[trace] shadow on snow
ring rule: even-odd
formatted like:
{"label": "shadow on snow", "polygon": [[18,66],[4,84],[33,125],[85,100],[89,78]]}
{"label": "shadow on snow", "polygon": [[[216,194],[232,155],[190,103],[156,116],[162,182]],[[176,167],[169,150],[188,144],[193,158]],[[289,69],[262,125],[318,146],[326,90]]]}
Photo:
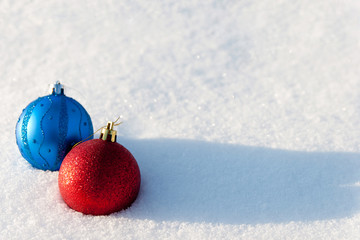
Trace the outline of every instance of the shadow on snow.
{"label": "shadow on snow", "polygon": [[139,196],[130,209],[114,214],[113,217],[130,216],[135,218],[159,221],[176,221],[236,224],[277,223],[283,222],[320,220],[347,217],[357,212],[359,205],[359,188],[355,186],[360,180],[360,159],[358,153],[324,152],[310,152],[292,151],[187,140],[155,139],[139,140],[120,138],[118,141],[130,150],[138,161],[142,176],[142,183]]}

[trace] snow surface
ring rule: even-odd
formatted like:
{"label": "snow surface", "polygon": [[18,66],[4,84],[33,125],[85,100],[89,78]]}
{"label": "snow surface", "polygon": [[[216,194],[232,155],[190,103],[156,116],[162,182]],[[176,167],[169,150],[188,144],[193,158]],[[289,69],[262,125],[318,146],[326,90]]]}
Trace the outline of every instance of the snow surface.
{"label": "snow surface", "polygon": [[[360,235],[360,67],[360,1],[356,0],[253,0],[117,1],[106,0],[78,1],[18,1],[2,0],[0,4],[0,88],[1,105],[0,126],[3,131],[0,155],[0,239],[359,239]],[[95,129],[121,114],[124,124],[118,127],[119,142],[129,149],[138,161],[142,175],[141,193],[131,208],[108,216],[95,217],[83,215],[68,208],[61,198],[57,185],[58,173],[33,169],[21,156],[15,143],[14,128],[23,108],[39,96],[46,95],[47,86],[59,79],[67,86],[67,94],[81,102],[91,115]]]}

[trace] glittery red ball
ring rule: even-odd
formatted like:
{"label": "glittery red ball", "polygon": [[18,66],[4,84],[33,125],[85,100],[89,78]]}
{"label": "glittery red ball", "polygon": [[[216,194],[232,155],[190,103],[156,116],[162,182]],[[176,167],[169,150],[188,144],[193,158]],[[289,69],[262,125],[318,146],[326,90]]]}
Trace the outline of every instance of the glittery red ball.
{"label": "glittery red ball", "polygon": [[118,143],[97,139],[84,142],[70,151],[64,159],[60,168],[58,181],[60,192],[64,200],[70,208],[85,214],[98,215],[106,215],[129,207],[135,200],[139,192],[141,179],[138,165],[135,159],[127,149]]}

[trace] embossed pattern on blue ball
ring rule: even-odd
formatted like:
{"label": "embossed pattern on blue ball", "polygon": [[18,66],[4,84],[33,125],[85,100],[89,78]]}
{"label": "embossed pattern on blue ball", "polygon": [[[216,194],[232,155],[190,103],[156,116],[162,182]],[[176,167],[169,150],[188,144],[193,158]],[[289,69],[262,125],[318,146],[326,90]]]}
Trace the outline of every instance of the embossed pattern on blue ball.
{"label": "embossed pattern on blue ball", "polygon": [[29,104],[23,111],[18,120],[16,127],[16,141],[22,156],[33,166],[40,169],[54,171],[59,169],[63,159],[70,150],[74,144],[89,137],[93,132],[93,128],[90,116],[82,106],[82,105],[75,100],[62,94],[54,94],[41,97]]}

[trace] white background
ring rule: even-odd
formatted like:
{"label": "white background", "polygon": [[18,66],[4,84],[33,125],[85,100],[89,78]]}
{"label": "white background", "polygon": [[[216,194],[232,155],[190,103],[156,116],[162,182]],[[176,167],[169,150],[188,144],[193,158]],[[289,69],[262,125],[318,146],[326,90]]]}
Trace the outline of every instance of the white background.
{"label": "white background", "polygon": [[[1,104],[0,125],[2,132],[0,143],[0,235],[3,239],[358,239],[360,235],[360,95],[360,1],[312,0],[167,1],[112,1],[108,0],[76,1],[7,1],[0,1],[0,94]],[[57,185],[57,172],[36,170],[22,158],[15,142],[14,129],[23,108],[38,97],[46,95],[47,85],[59,80],[68,87],[65,94],[81,102],[91,116],[95,130],[121,114],[124,123],[118,127],[118,141],[130,150],[138,161],[142,176],[141,190],[138,199],[128,210],[101,217],[86,216],[69,209],[62,200]]]}

